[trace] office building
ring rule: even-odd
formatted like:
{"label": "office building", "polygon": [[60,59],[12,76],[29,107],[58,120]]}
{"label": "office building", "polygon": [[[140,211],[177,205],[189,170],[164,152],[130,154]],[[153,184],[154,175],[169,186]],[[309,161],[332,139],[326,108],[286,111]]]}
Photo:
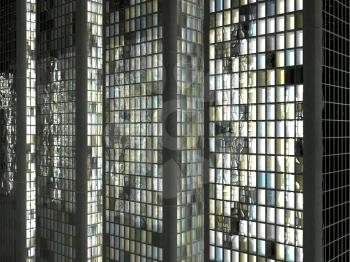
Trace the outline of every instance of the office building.
{"label": "office building", "polygon": [[103,216],[102,201],[102,122],[103,118],[102,111],[103,90],[102,55],[102,0],[76,1],[54,1],[38,0],[37,5],[37,15],[38,19],[37,38],[37,153],[37,246],[39,261],[102,261]]}
{"label": "office building", "polygon": [[349,55],[350,2],[343,0],[51,0],[3,0],[0,7],[0,261],[110,261],[131,262],[154,261],[289,262],[350,261],[350,128]]}
{"label": "office building", "polygon": [[186,261],[203,261],[203,191],[202,186],[203,130],[203,43],[202,39],[203,1],[170,1],[148,0],[144,1],[107,1],[106,12],[106,31],[105,44],[106,48],[105,127],[106,146],[105,150],[106,222],[105,249],[106,261]]}

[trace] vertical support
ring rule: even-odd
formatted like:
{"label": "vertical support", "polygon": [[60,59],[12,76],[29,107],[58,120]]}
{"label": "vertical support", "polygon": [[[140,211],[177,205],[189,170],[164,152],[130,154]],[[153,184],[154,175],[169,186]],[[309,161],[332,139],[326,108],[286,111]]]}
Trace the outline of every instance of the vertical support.
{"label": "vertical support", "polygon": [[76,240],[77,253],[76,255],[77,261],[87,261],[87,176],[88,172],[87,167],[87,105],[87,27],[87,1],[81,0],[76,0],[76,38],[75,42],[76,50],[76,130],[75,134],[76,138],[76,216],[77,235]]}
{"label": "vertical support", "polygon": [[16,109],[16,147],[17,171],[15,174],[15,203],[16,225],[15,229],[16,257],[16,261],[20,262],[25,261],[26,257],[26,172],[27,168],[26,153],[26,107],[27,103],[26,98],[26,72],[27,68],[26,53],[26,0],[16,0],[16,60],[15,85],[17,98]]}
{"label": "vertical support", "polygon": [[105,237],[107,237],[105,233],[106,231],[106,180],[107,176],[105,176],[106,168],[106,154],[104,149],[106,148],[105,132],[106,114],[106,105],[105,101],[106,97],[106,62],[107,64],[106,55],[106,36],[107,24],[106,20],[107,6],[107,4],[109,9],[110,1],[103,1],[103,13],[102,17],[103,21],[102,32],[103,44],[102,42],[103,50],[103,76],[102,85],[103,83],[102,106],[103,121],[102,128],[102,147],[103,149],[102,156],[102,209],[103,207],[102,220],[102,261],[106,261],[105,246],[105,241],[106,243]]}
{"label": "vertical support", "polygon": [[322,261],[322,151],[323,153],[322,144],[322,1],[316,0],[311,1],[306,0],[304,2],[304,242],[304,261],[317,262]]}
{"label": "vertical support", "polygon": [[209,21],[210,10],[209,1],[204,0],[204,18],[203,29],[204,61],[204,153],[203,170],[204,202],[204,261],[209,262],[209,199],[209,170],[210,166],[209,137],[209,109],[210,105],[209,92],[209,33],[210,22]]}
{"label": "vertical support", "polygon": [[163,241],[164,245],[163,254],[163,261],[172,262],[177,261],[177,184],[178,180],[177,149],[177,116],[176,112],[177,100],[177,83],[176,79],[177,53],[177,0],[173,0],[162,3],[163,39],[163,68],[164,72],[163,93],[163,114],[162,116],[163,128],[163,206],[164,211],[163,213]]}

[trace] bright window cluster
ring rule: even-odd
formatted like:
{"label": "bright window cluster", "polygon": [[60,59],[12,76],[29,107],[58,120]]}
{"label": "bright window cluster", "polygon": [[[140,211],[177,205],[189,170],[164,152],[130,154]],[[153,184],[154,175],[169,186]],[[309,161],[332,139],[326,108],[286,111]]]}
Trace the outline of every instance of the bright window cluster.
{"label": "bright window cluster", "polygon": [[15,153],[16,135],[16,116],[15,112],[16,102],[16,95],[14,91],[14,77],[13,72],[1,72],[0,79],[0,116],[1,118],[0,123],[1,127],[0,132],[1,142],[0,155],[2,155],[0,165],[0,196],[7,197],[14,193],[14,176],[16,169]]}
{"label": "bright window cluster", "polygon": [[26,3],[27,7],[26,12],[26,52],[27,62],[26,77],[27,75],[26,84],[26,143],[27,147],[26,154],[27,165],[26,182],[26,244],[28,261],[34,261],[36,244],[35,246],[36,228],[36,152],[36,141],[35,139],[36,131],[36,57],[35,53],[36,47],[36,30],[37,26],[36,13],[36,0],[27,0]]}
{"label": "bright window cluster", "polygon": [[267,261],[303,261],[303,255],[303,103],[303,0],[210,0],[210,37],[209,41],[210,71],[210,174],[209,226],[210,230],[210,260],[215,261]]}

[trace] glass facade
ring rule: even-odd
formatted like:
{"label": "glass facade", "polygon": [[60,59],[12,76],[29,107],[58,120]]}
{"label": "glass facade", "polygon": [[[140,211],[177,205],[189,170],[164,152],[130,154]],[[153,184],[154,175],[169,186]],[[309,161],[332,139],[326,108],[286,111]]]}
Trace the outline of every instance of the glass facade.
{"label": "glass facade", "polygon": [[15,10],[15,6],[13,1],[6,1],[7,3],[2,8],[1,23],[0,23],[2,35],[1,34],[2,42],[3,43],[0,50],[1,61],[0,68],[1,72],[0,79],[0,119],[1,123],[0,126],[1,152],[0,154],[4,156],[1,160],[0,169],[0,192],[1,196],[8,196],[13,192],[14,186],[14,174],[16,169],[15,160],[15,148],[14,148],[16,136],[16,117],[15,113],[16,101],[16,96],[14,84],[15,64],[15,59],[16,53],[15,46],[16,40],[15,29],[12,25],[15,20],[16,15]]}
{"label": "glass facade", "polygon": [[106,16],[106,132],[106,243],[106,257],[111,260],[136,261],[147,259],[154,261],[163,261],[165,241],[163,209],[164,176],[163,141],[164,141],[162,113],[164,107],[173,106],[175,100],[174,112],[177,116],[175,128],[178,160],[177,164],[178,172],[177,189],[177,225],[173,225],[177,230],[177,256],[186,261],[199,261],[203,259],[203,208],[202,169],[203,131],[203,80],[202,33],[203,5],[202,1],[177,1],[177,7],[178,31],[173,33],[177,42],[176,95],[171,102],[164,102],[164,58],[163,41],[162,6],[167,4],[157,0],[146,1],[108,2]]}
{"label": "glass facade", "polygon": [[103,217],[102,173],[103,162],[102,141],[103,117],[103,47],[102,43],[103,23],[103,0],[91,0],[87,1],[87,19],[88,44],[87,59],[87,109],[88,117],[87,115],[88,157],[87,206],[88,204],[87,215],[88,249],[87,260],[97,262],[102,261]]}
{"label": "glass facade", "polygon": [[303,261],[303,77],[303,0],[234,0],[210,0],[209,78],[210,99],[209,134],[210,166],[209,175],[209,240],[211,261],[279,261]]}
{"label": "glass facade", "polygon": [[[87,67],[83,69],[84,75],[77,75],[77,44],[79,40],[76,33],[77,19],[83,19],[77,16],[76,9],[77,1],[39,1],[38,5],[39,23],[37,52],[38,56],[38,82],[37,86],[38,98],[38,173],[38,230],[40,257],[45,261],[72,261],[78,258],[78,252],[86,252],[87,261],[102,261],[102,227],[103,223],[102,208],[102,137],[103,109],[102,105],[103,95],[103,76],[102,25],[103,6],[101,0],[86,1],[86,22],[83,23],[87,33],[87,49],[83,59],[87,59]],[[86,181],[86,189],[78,190],[82,185],[77,185],[77,178],[79,174],[76,163],[77,155],[82,153],[76,147],[77,139],[76,135],[77,129],[76,123],[77,115],[82,113],[77,111],[77,78],[85,80],[81,101],[86,101],[86,135],[87,155],[82,156],[87,162],[87,172],[80,181]],[[78,223],[76,218],[81,212],[77,206],[77,197],[86,200],[86,215],[87,227],[81,230],[87,233],[86,240],[87,244],[86,251],[77,250],[78,243],[84,234],[78,233]]]}
{"label": "glass facade", "polygon": [[204,63],[203,50],[203,25],[204,0],[177,0],[177,7],[178,30],[177,35],[177,92],[176,101],[177,106],[176,110],[177,116],[177,148],[179,173],[179,179],[177,187],[177,256],[179,261],[203,261],[204,257],[203,250],[204,216],[203,173],[203,152],[204,118],[203,103],[204,91],[203,87],[204,79],[203,67]]}
{"label": "glass facade", "polygon": [[350,127],[350,110],[349,101],[350,97],[349,86],[350,75],[349,70],[350,55],[349,50],[349,29],[350,5],[348,1],[329,1],[323,0],[323,38],[322,42],[323,56],[322,66],[323,72],[322,82],[323,100],[323,143],[324,147],[323,156],[323,208],[322,212],[323,224],[323,243],[324,261],[350,261],[350,218],[349,214],[350,206],[350,179],[349,175],[350,163],[350,137],[349,133]]}
{"label": "glass facade", "polygon": [[163,85],[162,27],[160,23],[160,0],[148,0],[146,1],[107,1],[106,14],[106,66],[105,123],[106,145],[105,152],[106,168],[105,173],[106,197],[106,258],[112,261],[142,261],[146,259],[154,261],[162,261],[163,251],[161,244],[161,235],[163,231],[163,216],[162,199],[163,191],[162,146],[162,103]]}
{"label": "glass facade", "polygon": [[37,27],[36,14],[37,0],[26,0],[26,54],[25,52],[26,60],[26,136],[26,211],[26,244],[28,261],[35,261],[35,254],[36,222],[36,157],[36,89],[36,32],[37,34],[36,27]]}
{"label": "glass facade", "polygon": [[[317,0],[207,0],[13,0],[2,0],[0,7],[0,261],[53,261],[176,261],[261,262],[310,260],[309,232],[314,240],[321,234],[324,261],[349,261],[349,205],[350,201],[349,156],[349,4],[344,0],[322,0],[323,11],[308,17]],[[320,73],[321,64],[311,65],[320,46],[309,41],[318,37],[317,19],[322,20],[322,90],[312,84],[318,83],[315,76],[306,76],[306,72]],[[321,191],[316,184],[304,192],[310,182],[322,182],[323,199],[308,199]],[[318,211],[322,212],[322,230],[309,222]],[[311,118],[322,122],[322,130],[308,127]],[[314,174],[321,171],[316,152],[323,156],[322,173],[319,178]],[[318,112],[317,95],[322,91],[322,114]],[[312,151],[309,143],[320,142]],[[318,145],[323,147],[323,152],[317,152]],[[321,249],[321,241],[313,246]],[[310,47],[315,47],[315,53],[310,53]],[[313,131],[316,138],[309,137]]]}
{"label": "glass facade", "polygon": [[[1,252],[5,258],[12,261],[15,257],[14,247],[15,247],[16,222],[21,221],[25,221],[25,243],[26,253],[24,256],[27,261],[33,261],[35,257],[35,245],[36,211],[35,196],[36,192],[35,181],[36,174],[35,155],[35,140],[36,126],[35,117],[36,113],[35,100],[36,96],[35,89],[35,82],[36,78],[35,65],[36,17],[36,0],[28,0],[23,2],[23,6],[25,18],[25,28],[23,28],[26,43],[25,50],[16,51],[16,31],[17,1],[6,0],[1,5],[1,43],[0,54],[1,58],[0,69],[0,134],[1,146],[0,153],[1,157],[0,166],[0,202],[2,213],[6,214],[1,219],[0,225],[3,238],[1,242],[6,244],[2,245]],[[25,159],[25,169],[23,175],[17,168],[17,156],[18,151],[17,130],[17,106],[18,96],[25,94],[23,107],[25,108],[25,125],[26,131],[20,135],[25,135],[25,144],[26,148]],[[25,93],[18,92],[19,87],[15,88],[15,79],[19,77],[16,73],[16,56],[24,56],[26,80],[25,85],[20,87],[25,89]],[[14,217],[18,214],[15,208],[16,194],[24,196],[25,206],[25,212],[21,213],[25,218]],[[20,188],[17,183],[25,183],[24,192],[17,192]],[[25,180],[19,180],[21,175]]]}
{"label": "glass facade", "polygon": [[72,261],[76,256],[76,234],[77,228],[74,218],[77,214],[76,200],[75,149],[76,130],[75,126],[76,108],[75,86],[76,74],[75,64],[76,60],[75,33],[75,15],[76,1],[50,1],[40,0],[37,7],[38,21],[37,62],[37,128],[37,182],[38,248],[39,256],[42,261]]}
{"label": "glass facade", "polygon": [[16,10],[15,1],[6,0],[1,6],[0,11],[0,39],[1,43],[0,50],[0,209],[2,214],[0,217],[0,243],[5,243],[0,246],[0,257],[10,261],[14,259],[15,255],[15,200],[14,178],[16,170],[16,159],[15,155],[16,133],[16,95],[14,81],[16,59],[16,31],[13,25],[16,18]]}

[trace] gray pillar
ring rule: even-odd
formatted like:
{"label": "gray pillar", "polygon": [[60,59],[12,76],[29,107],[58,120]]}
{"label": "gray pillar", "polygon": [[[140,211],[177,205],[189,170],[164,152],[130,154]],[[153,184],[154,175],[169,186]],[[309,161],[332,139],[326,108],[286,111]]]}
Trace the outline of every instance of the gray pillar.
{"label": "gray pillar", "polygon": [[105,138],[106,116],[106,105],[106,66],[107,61],[106,58],[106,29],[108,25],[106,21],[107,5],[111,5],[109,1],[103,1],[103,22],[102,37],[103,44],[102,42],[103,50],[103,77],[102,81],[103,85],[102,98],[103,115],[102,134],[102,146],[103,150],[102,161],[102,206],[103,209],[102,214],[102,261],[106,261],[105,245],[107,236],[105,233],[106,231],[106,194],[106,180],[108,176],[105,172],[106,172],[106,142]]}
{"label": "gray pillar", "polygon": [[322,155],[323,151],[322,146],[322,1],[316,0],[304,1],[304,261],[313,262],[323,261],[322,258]]}
{"label": "gray pillar", "polygon": [[177,36],[177,0],[163,2],[162,6],[163,36],[163,64],[164,68],[163,99],[163,148],[163,210],[164,208],[163,217],[163,261],[169,262],[173,262],[177,261],[177,200],[177,178],[178,174],[176,142],[177,130],[176,98],[177,94],[176,68]]}
{"label": "gray pillar", "polygon": [[26,171],[27,167],[26,154],[26,76],[27,63],[26,58],[26,0],[16,0],[16,61],[15,84],[17,97],[16,112],[16,147],[17,167],[17,171],[15,174],[15,204],[16,224],[15,229],[16,257],[16,261],[20,262],[25,261],[26,255]]}
{"label": "gray pillar", "polygon": [[76,186],[76,218],[77,236],[76,241],[77,257],[77,261],[87,261],[87,177],[88,173],[87,164],[87,97],[87,43],[88,39],[87,34],[87,0],[77,0],[76,5],[76,37],[75,41],[76,51],[76,134]]}
{"label": "gray pillar", "polygon": [[209,89],[209,42],[210,12],[209,1],[204,0],[204,19],[203,28],[204,60],[204,155],[203,170],[204,202],[204,258],[205,262],[209,262],[209,198],[209,170],[210,164],[209,160],[210,156],[209,149],[209,108],[210,106]]}

